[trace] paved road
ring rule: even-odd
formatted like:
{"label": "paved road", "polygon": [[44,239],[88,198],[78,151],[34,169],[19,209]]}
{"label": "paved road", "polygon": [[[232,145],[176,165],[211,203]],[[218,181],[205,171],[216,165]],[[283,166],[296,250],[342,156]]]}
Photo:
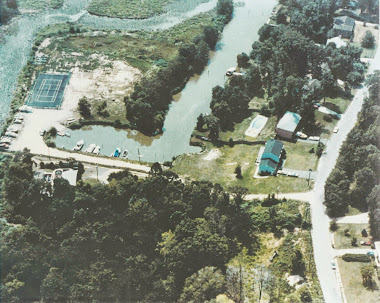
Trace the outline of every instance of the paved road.
{"label": "paved road", "polygon": [[[312,233],[315,261],[318,275],[323,293],[326,303],[338,303],[342,302],[342,298],[339,289],[338,283],[330,264],[331,259],[336,255],[331,247],[329,231],[329,219],[325,212],[325,208],[323,204],[324,198],[324,186],[327,178],[335,165],[337,158],[339,154],[339,150],[347,135],[357,121],[357,116],[362,106],[365,95],[367,95],[367,88],[364,87],[358,90],[347,111],[337,125],[341,131],[332,135],[326,147],[326,153],[321,157],[318,168],[318,174],[316,179],[311,201]],[[369,70],[369,74],[376,69],[380,69],[380,53],[378,48],[374,61],[372,60]]]}

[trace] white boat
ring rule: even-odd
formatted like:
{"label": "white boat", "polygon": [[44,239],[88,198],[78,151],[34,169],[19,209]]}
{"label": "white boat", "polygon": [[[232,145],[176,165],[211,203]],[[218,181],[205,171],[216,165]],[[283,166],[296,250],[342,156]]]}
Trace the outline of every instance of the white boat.
{"label": "white boat", "polygon": [[61,136],[65,136],[65,133],[61,131],[57,131],[57,135]]}
{"label": "white boat", "polygon": [[94,154],[99,154],[100,152],[101,147],[100,146],[96,146],[94,150],[93,151]]}
{"label": "white boat", "polygon": [[15,138],[17,137],[17,133],[13,132],[11,132],[7,131],[5,134],[5,136]]}
{"label": "white boat", "polygon": [[12,122],[15,124],[22,124],[23,122],[23,120],[17,119],[16,119]]}
{"label": "white boat", "polygon": [[6,143],[10,144],[12,141],[13,140],[9,137],[1,137],[0,142],[1,143]]}
{"label": "white boat", "polygon": [[85,152],[90,153],[92,153],[96,147],[96,144],[90,144],[85,151]]}
{"label": "white boat", "polygon": [[128,156],[128,150],[126,149],[123,151],[122,158],[126,159]]}
{"label": "white boat", "polygon": [[84,144],[84,140],[79,140],[81,141],[78,141],[76,145],[73,149],[75,151],[80,151],[82,148]]}
{"label": "white boat", "polygon": [[65,136],[70,137],[72,136],[68,133],[65,133]]}

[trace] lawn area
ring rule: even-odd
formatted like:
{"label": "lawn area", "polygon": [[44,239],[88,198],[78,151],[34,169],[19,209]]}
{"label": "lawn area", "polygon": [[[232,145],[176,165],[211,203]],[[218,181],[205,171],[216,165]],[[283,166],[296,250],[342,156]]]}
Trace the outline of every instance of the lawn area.
{"label": "lawn area", "polygon": [[91,0],[90,4],[87,11],[91,14],[113,17],[121,18],[136,19],[142,19],[161,14],[165,11],[165,6],[174,0],[151,0],[147,1],[135,0],[113,0],[111,5],[110,0]]}
{"label": "lawn area", "polygon": [[[361,233],[363,229],[366,229],[367,233],[369,233],[369,224],[348,224],[344,223],[346,224],[336,224],[338,225],[338,229],[334,232],[335,246],[336,249],[342,249],[355,248],[351,245],[351,241],[354,236],[355,238],[356,236],[358,245],[356,248],[369,249],[368,248],[368,246],[362,246],[360,245],[360,241],[369,241],[371,237],[363,237]],[[349,231],[350,236],[349,237],[345,236],[345,230],[348,229]]]}
{"label": "lawn area", "polygon": [[30,9],[37,10],[47,8],[52,8],[56,9],[61,7],[64,1],[65,0],[17,0],[18,7],[21,9]]}
{"label": "lawn area", "polygon": [[357,21],[355,23],[355,29],[353,43],[351,44],[361,47],[361,42],[367,31],[370,31],[373,35],[375,39],[375,47],[371,49],[363,48],[363,52],[361,56],[361,57],[366,58],[374,58],[374,56],[376,52],[376,48],[379,42],[379,29],[376,29],[374,26],[370,25],[364,26],[363,22]]}
{"label": "lawn area", "polygon": [[[218,158],[211,160],[204,160],[210,151],[212,145],[208,143],[205,152],[201,154],[191,154],[179,156],[174,162],[173,171],[180,175],[188,178],[192,180],[203,180],[221,184],[225,188],[232,186],[240,186],[248,188],[250,193],[274,193],[278,190],[283,193],[292,192],[300,192],[309,190],[306,179],[282,176],[254,179],[253,176],[257,167],[255,163],[259,150],[262,145],[251,146],[247,145],[236,145],[231,148],[227,146],[218,148],[220,154]],[[243,178],[237,180],[234,171],[238,163],[241,165]]]}
{"label": "lawn area", "polygon": [[309,152],[312,147],[315,151],[317,144],[313,144],[303,143],[297,142],[299,143],[284,142],[286,153],[286,161],[284,167],[285,168],[301,170],[310,170],[308,169],[316,170],[318,165],[318,158],[315,153],[311,153]]}
{"label": "lawn area", "polygon": [[338,264],[345,295],[348,303],[355,303],[359,302],[372,303],[378,303],[380,294],[379,287],[380,289],[380,283],[376,276],[373,277],[373,279],[377,285],[377,290],[370,290],[365,288],[362,283],[362,279],[360,271],[361,267],[365,266],[368,263],[354,262],[346,262],[339,258],[338,259]]}

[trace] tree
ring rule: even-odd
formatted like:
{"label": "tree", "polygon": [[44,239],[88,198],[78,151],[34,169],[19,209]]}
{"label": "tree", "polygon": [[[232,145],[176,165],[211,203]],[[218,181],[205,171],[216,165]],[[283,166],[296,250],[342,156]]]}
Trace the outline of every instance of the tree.
{"label": "tree", "polygon": [[78,105],[78,109],[83,118],[90,118],[91,116],[91,107],[86,97],[82,97],[79,101]]}
{"label": "tree", "polygon": [[374,284],[373,278],[374,270],[374,269],[372,265],[366,265],[361,268],[362,282],[364,287],[368,288],[372,288]]}
{"label": "tree", "polygon": [[186,279],[179,301],[180,303],[195,302],[205,302],[217,298],[215,297],[225,291],[226,283],[225,277],[220,270],[214,267],[204,267]]}
{"label": "tree", "polygon": [[234,8],[233,1],[231,0],[218,0],[217,5],[217,14],[220,15],[224,16],[226,19],[227,24],[232,18],[232,16]]}
{"label": "tree", "polygon": [[202,131],[203,130],[203,126],[205,122],[204,119],[203,114],[200,114],[197,119],[197,123],[196,127],[198,131]]}
{"label": "tree", "polygon": [[376,185],[372,190],[370,194],[367,199],[367,202],[369,206],[369,219],[371,235],[375,241],[379,241],[380,239],[380,185]]}
{"label": "tree", "polygon": [[59,269],[52,267],[47,275],[43,281],[41,287],[41,296],[45,302],[61,302],[67,300],[69,296],[69,288],[67,284],[65,279]]}
{"label": "tree", "polygon": [[162,168],[160,164],[161,163],[156,162],[154,163],[153,163],[151,167],[150,174],[152,174],[154,176],[158,175],[162,173]]}
{"label": "tree", "polygon": [[216,28],[211,26],[205,26],[203,31],[204,37],[204,39],[207,45],[208,45],[210,49],[214,49],[218,40],[219,34]]}
{"label": "tree", "polygon": [[359,246],[357,244],[357,238],[356,237],[352,237],[351,244],[353,247]]}
{"label": "tree", "polygon": [[243,178],[242,173],[241,165],[239,164],[238,164],[235,169],[234,173],[236,174],[236,178],[241,179]]}
{"label": "tree", "polygon": [[361,42],[361,46],[365,48],[373,48],[375,44],[375,39],[372,33],[368,30],[367,30]]}
{"label": "tree", "polygon": [[240,67],[245,68],[249,66],[249,61],[250,59],[248,55],[244,52],[240,54],[237,57],[237,65]]}
{"label": "tree", "polygon": [[326,210],[327,214],[331,217],[337,217],[342,216],[345,214],[349,204],[348,194],[350,186],[350,182],[345,172],[338,168],[334,168],[326,182],[325,187],[325,199],[324,203],[326,206]]}

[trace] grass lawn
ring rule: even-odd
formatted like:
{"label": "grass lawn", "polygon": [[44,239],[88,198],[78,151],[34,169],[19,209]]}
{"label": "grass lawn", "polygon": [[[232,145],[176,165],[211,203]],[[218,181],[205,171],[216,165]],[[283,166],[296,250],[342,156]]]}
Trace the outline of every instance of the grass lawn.
{"label": "grass lawn", "polygon": [[[363,229],[366,229],[367,233],[369,233],[369,224],[348,224],[344,223],[346,224],[337,224],[338,226],[338,230],[334,232],[335,246],[336,249],[360,248],[364,249],[368,249],[368,246],[362,246],[360,245],[360,241],[369,241],[371,237],[362,237],[361,233]],[[354,248],[351,244],[351,241],[352,237],[356,237],[357,239],[358,246]],[[344,233],[345,229],[349,229],[350,235],[350,237],[345,236]]]}
{"label": "grass lawn", "polygon": [[285,168],[295,169],[300,170],[310,170],[308,169],[316,170],[318,165],[318,158],[315,153],[309,153],[310,149],[313,148],[316,150],[316,144],[299,143],[301,142],[296,143],[284,142],[286,153],[286,161],[284,167]]}
{"label": "grass lawn", "polygon": [[47,8],[60,8],[62,5],[64,1],[65,0],[17,0],[18,7],[22,9],[31,9],[35,10]]}
{"label": "grass lawn", "polygon": [[355,303],[359,302],[372,303],[379,303],[380,290],[379,292],[380,283],[376,276],[374,275],[373,279],[377,285],[377,290],[370,290],[365,288],[362,283],[362,279],[360,271],[361,267],[365,266],[368,263],[354,262],[346,262],[339,258],[338,259],[338,264],[343,285],[345,295],[348,303]]}
{"label": "grass lawn", "polygon": [[[221,184],[226,189],[231,186],[240,186],[248,188],[250,193],[274,193],[278,190],[283,193],[292,192],[300,192],[309,190],[306,179],[294,178],[283,176],[272,177],[256,179],[253,176],[256,169],[255,161],[261,145],[254,146],[242,145],[236,145],[232,148],[226,146],[219,148],[220,156],[213,160],[204,160],[211,148],[214,149],[211,144],[207,144],[207,148],[205,152],[201,154],[196,154],[182,155],[177,158],[174,163],[173,171],[180,175],[188,178],[192,180],[203,180]],[[239,162],[240,166],[241,164],[243,179],[237,179],[234,172],[235,168]]]}

